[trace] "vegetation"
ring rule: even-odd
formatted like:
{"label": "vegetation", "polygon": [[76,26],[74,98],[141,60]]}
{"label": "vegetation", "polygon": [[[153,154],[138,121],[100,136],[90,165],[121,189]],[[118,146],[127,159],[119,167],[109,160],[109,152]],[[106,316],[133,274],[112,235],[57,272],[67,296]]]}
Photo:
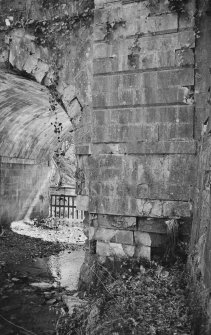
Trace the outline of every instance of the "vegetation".
{"label": "vegetation", "polygon": [[98,279],[95,286],[96,290],[92,294],[88,296],[86,306],[76,308],[71,316],[65,316],[61,318],[58,327],[58,334],[61,335],[105,335],[110,334],[127,335],[131,334],[138,335],[186,335],[190,334],[191,324],[191,317],[189,307],[187,303],[189,295],[188,284],[188,278],[184,263],[179,260],[171,267],[160,265],[154,261],[150,262],[143,260],[139,261],[135,260],[128,260],[123,262],[120,266],[114,265],[113,270],[107,270],[109,266],[104,267],[102,264],[98,263],[93,270]]}

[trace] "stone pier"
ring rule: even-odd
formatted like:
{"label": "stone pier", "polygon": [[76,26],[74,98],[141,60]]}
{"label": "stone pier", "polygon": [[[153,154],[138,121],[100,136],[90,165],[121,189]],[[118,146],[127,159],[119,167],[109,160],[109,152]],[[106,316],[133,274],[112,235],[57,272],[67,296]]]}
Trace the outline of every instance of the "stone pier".
{"label": "stone pier", "polygon": [[[84,195],[89,193],[89,201],[86,208],[89,212],[89,239],[96,242],[96,253],[100,256],[140,256],[150,258],[152,249],[165,245],[167,228],[166,221],[176,218],[184,231],[191,222],[192,192],[195,178],[194,174],[196,147],[194,135],[194,108],[192,98],[194,86],[194,57],[195,35],[193,29],[193,21],[170,11],[167,2],[161,1],[154,7],[146,1],[115,1],[95,0],[93,59],[93,85],[92,94],[93,102],[91,143],[87,148],[87,156],[83,152],[79,159],[82,169],[86,170],[89,186],[84,188]],[[193,1],[189,7],[190,12],[194,10]]]}

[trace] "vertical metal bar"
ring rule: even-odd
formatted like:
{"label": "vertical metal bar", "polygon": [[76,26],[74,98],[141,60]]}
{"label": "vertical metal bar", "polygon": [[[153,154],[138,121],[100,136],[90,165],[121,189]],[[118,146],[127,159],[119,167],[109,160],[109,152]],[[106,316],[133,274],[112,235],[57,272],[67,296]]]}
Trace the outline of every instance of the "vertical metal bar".
{"label": "vertical metal bar", "polygon": [[56,196],[54,196],[54,216],[56,216]]}
{"label": "vertical metal bar", "polygon": [[69,200],[69,195],[68,197],[68,219],[70,217],[69,214],[69,205],[70,207]]}
{"label": "vertical metal bar", "polygon": [[79,215],[77,214],[79,214],[77,209],[76,212],[76,219],[77,217],[77,220]]}
{"label": "vertical metal bar", "polygon": [[72,217],[74,220],[74,197],[72,197]]}
{"label": "vertical metal bar", "polygon": [[58,196],[59,202],[59,206],[58,204],[59,208],[59,217],[60,219],[61,211],[60,200],[60,196]]}
{"label": "vertical metal bar", "polygon": [[51,194],[50,201],[50,215],[52,218],[52,200],[53,196]]}
{"label": "vertical metal bar", "polygon": [[66,196],[64,196],[64,200],[63,207],[64,205],[63,210],[63,219],[65,216],[65,206],[66,200]]}

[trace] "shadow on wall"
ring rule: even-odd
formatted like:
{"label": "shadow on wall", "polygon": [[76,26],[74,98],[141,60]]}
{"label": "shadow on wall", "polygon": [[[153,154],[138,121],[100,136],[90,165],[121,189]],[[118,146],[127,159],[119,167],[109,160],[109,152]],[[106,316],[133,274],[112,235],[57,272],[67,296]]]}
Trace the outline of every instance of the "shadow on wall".
{"label": "shadow on wall", "polygon": [[[0,222],[6,229],[13,220],[18,220],[22,219],[33,210],[33,206],[37,210],[41,210],[43,215],[44,216],[48,216],[48,197],[46,197],[48,190],[48,183],[50,168],[47,164],[26,164],[28,163],[21,164],[19,159],[19,163],[0,163],[1,181],[0,206]],[[40,197],[40,193],[45,194],[44,199]]]}

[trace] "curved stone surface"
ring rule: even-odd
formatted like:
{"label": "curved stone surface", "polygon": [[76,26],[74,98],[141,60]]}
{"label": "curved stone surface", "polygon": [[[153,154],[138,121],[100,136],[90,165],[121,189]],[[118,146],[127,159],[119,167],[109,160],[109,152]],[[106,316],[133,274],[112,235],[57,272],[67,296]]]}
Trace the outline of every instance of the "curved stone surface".
{"label": "curved stone surface", "polygon": [[56,114],[63,127],[61,135],[62,140],[67,139],[70,135],[69,131],[73,128],[67,115],[63,109],[59,107],[53,113],[49,108],[49,99],[48,90],[43,86],[37,83],[12,74],[5,73],[0,70],[0,156],[12,157],[28,159],[32,159],[39,161],[48,159],[51,154],[59,145],[57,134],[54,133],[54,124],[56,120]]}

